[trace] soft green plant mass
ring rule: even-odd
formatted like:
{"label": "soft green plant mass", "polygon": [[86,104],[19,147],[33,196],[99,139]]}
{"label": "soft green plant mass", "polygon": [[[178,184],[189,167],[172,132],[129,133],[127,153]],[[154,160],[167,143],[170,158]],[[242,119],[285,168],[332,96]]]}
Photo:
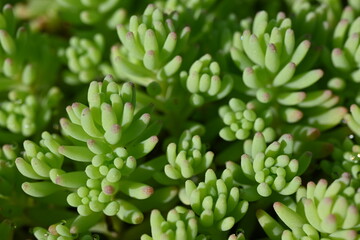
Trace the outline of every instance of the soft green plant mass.
{"label": "soft green plant mass", "polygon": [[136,0],[0,0],[0,240],[247,240],[360,240],[360,0]]}

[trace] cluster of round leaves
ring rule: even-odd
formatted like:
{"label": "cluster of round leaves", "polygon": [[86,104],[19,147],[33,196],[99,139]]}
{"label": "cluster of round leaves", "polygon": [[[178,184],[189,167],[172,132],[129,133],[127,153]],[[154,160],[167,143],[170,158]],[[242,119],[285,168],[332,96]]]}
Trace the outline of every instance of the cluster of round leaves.
{"label": "cluster of round leaves", "polygon": [[[296,105],[303,101],[306,96],[304,92],[294,91],[303,89],[310,86],[321,78],[324,73],[320,70],[314,70],[295,75],[297,66],[301,63],[309,51],[311,43],[307,40],[302,41],[296,48],[294,32],[291,28],[291,20],[283,16],[279,15],[277,20],[268,21],[268,16],[266,12],[260,12],[255,17],[253,22],[252,31],[246,30],[241,33],[236,33],[233,40],[232,57],[237,66],[243,70],[243,80],[245,85],[252,90],[252,94],[262,103],[267,103],[271,101],[276,101],[283,105],[288,106]],[[266,46],[265,50],[262,46]]]}
{"label": "cluster of round leaves", "polygon": [[[117,215],[123,221],[135,224],[142,222],[144,217],[142,212],[133,204],[119,196],[120,192],[124,195],[137,199],[144,199],[149,197],[154,193],[153,188],[149,185],[125,179],[136,168],[136,158],[141,158],[152,150],[158,141],[157,137],[151,135],[154,130],[149,130],[150,116],[146,109],[137,110],[135,104],[135,90],[133,84],[127,82],[121,86],[108,78],[103,82],[91,82],[88,92],[88,106],[76,102],[66,108],[69,119],[61,118],[60,123],[63,133],[63,137],[61,137],[44,132],[39,145],[31,141],[25,141],[24,145],[25,151],[23,158],[17,158],[16,165],[19,170],[24,176],[40,181],[23,183],[23,190],[28,194],[35,197],[42,197],[50,195],[58,191],[66,189],[71,191],[67,198],[67,202],[72,206],[77,208],[79,215],[84,217],[88,216],[92,220],[94,215],[99,216],[103,213],[109,216]],[[67,172],[62,169],[64,159],[68,159],[85,164],[83,170]],[[41,234],[45,231],[41,230]]]}
{"label": "cluster of round leaves", "polygon": [[152,237],[145,234],[141,236],[141,240],[149,240],[165,238],[168,239],[178,239],[180,238],[186,240],[196,240],[201,239],[196,236],[198,235],[197,222],[194,212],[184,207],[178,206],[168,212],[166,221],[161,214],[159,210],[152,210],[150,220],[151,227]]}
{"label": "cluster of round leaves", "polygon": [[208,53],[192,64],[190,68],[188,73],[184,71],[180,73],[180,77],[183,84],[191,94],[190,103],[195,106],[200,106],[207,102],[212,100],[216,100],[220,99],[224,97],[232,90],[233,80],[229,75],[224,76],[222,80],[220,77],[220,67],[218,63],[212,60],[211,56]]}
{"label": "cluster of round leaves", "polygon": [[[294,153],[294,142],[293,137],[289,134],[285,134],[280,137],[278,141],[273,142],[267,146],[264,136],[260,133],[255,133],[253,140],[246,140],[244,143],[244,153],[241,157],[240,166],[232,162],[227,162],[227,167],[232,173],[236,182],[244,184],[249,184],[251,187],[243,189],[245,198],[253,201],[258,199],[260,196],[264,197],[268,197],[275,191],[282,195],[290,195],[296,192],[301,185],[301,179],[299,176],[303,174],[309,165],[311,160],[311,152],[306,152],[300,156],[299,160],[292,158]],[[252,188],[256,188],[257,194],[254,195]]]}
{"label": "cluster of round leaves", "polygon": [[319,180],[317,184],[313,182],[309,182],[306,187],[300,187],[296,194],[296,203],[290,204],[285,204],[278,202],[274,203],[274,210],[282,221],[290,229],[285,229],[282,225],[276,222],[272,217],[262,210],[257,211],[257,215],[259,222],[262,226],[270,239],[303,239],[304,237],[308,239],[339,239],[343,240],[358,239],[359,213],[359,194],[358,190],[350,185],[351,181],[351,177],[348,173],[344,173],[341,177],[337,179],[330,184],[324,179]]}
{"label": "cluster of round leaves", "polygon": [[359,48],[359,33],[358,26],[360,18],[358,16],[356,9],[350,5],[344,8],[340,13],[334,27],[329,40],[328,40],[331,44],[324,46],[323,59],[328,71],[333,74],[333,78],[328,81],[328,87],[332,90],[342,94],[339,94],[348,104],[359,103],[359,96],[357,92],[349,89],[357,89],[357,84],[359,80]]}
{"label": "cluster of round leaves", "polygon": [[[50,175],[52,169],[61,169],[64,159],[64,157],[58,152],[58,148],[63,141],[62,139],[55,135],[51,135],[45,131],[42,135],[42,139],[39,145],[33,142],[28,140],[24,142],[23,146],[25,151],[22,157],[18,157],[15,162],[16,166],[20,173],[28,178],[35,180],[42,180],[44,181],[28,182],[24,182],[22,185],[23,190],[28,194],[35,197],[42,197],[47,196],[53,193],[62,189],[61,186],[51,182]],[[82,177],[79,181],[83,181]],[[75,185],[78,181],[75,181]]]}
{"label": "cluster of round leaves", "polygon": [[[104,215],[116,216],[126,223],[137,224],[144,220],[144,212],[170,202],[179,194],[180,201],[193,210],[178,206],[171,210],[165,221],[159,210],[153,210],[150,217],[151,235],[143,235],[140,239],[208,239],[207,235],[222,238],[243,218],[251,201],[270,196],[275,192],[285,196],[297,193],[296,203],[288,204],[274,203],[275,212],[290,229],[285,229],[262,210],[258,212],[259,222],[271,239],[319,239],[319,235],[331,239],[357,239],[358,194],[346,175],[328,187],[322,180],[315,188],[311,182],[304,191],[300,177],[310,165],[311,155],[308,151],[299,155],[299,143],[295,143],[290,134],[284,134],[275,142],[276,136],[288,131],[280,129],[285,121],[295,133],[312,129],[327,130],[337,125],[346,113],[345,107],[335,107],[341,100],[329,90],[321,88],[319,81],[325,73],[320,69],[311,69],[318,57],[311,49],[309,40],[296,41],[291,20],[282,13],[270,21],[266,12],[259,12],[252,21],[244,20],[241,24],[245,30],[234,34],[230,52],[232,60],[242,72],[242,80],[237,82],[220,67],[221,63],[207,54],[195,61],[187,70],[177,74],[182,65],[182,51],[189,42],[190,27],[181,28],[179,13],[170,12],[166,15],[159,5],[182,10],[186,3],[174,0],[166,4],[149,5],[141,17],[132,16],[128,24],[121,24],[116,27],[121,44],[113,47],[111,51],[112,70],[107,65],[105,71],[114,72],[119,78],[131,80],[147,88],[150,98],[162,93],[165,98],[172,95],[181,84],[190,94],[191,107],[200,107],[226,97],[234,88],[254,100],[245,104],[237,92],[227,105],[219,107],[219,114],[226,126],[220,130],[220,138],[242,144],[244,149],[239,164],[228,162],[219,179],[211,166],[215,155],[206,149],[199,136],[186,131],[180,136],[178,144],[172,143],[167,146],[166,155],[138,165],[138,160],[152,151],[158,141],[156,135],[159,127],[151,124],[150,113],[151,107],[137,108],[134,84],[126,82],[120,86],[107,76],[103,83],[91,82],[88,92],[88,105],[77,102],[66,108],[68,117],[60,120],[62,137],[44,132],[39,144],[25,140],[23,157],[16,160],[16,166],[22,174],[37,181],[23,183],[23,190],[31,196],[43,197],[64,189],[71,192],[67,197],[68,205],[78,208],[79,217],[73,221],[51,225],[49,229],[35,228],[34,233],[38,239],[88,239],[87,230]],[[101,64],[105,41],[100,35],[95,35],[93,40],[72,38],[69,47],[64,51],[70,72],[66,76],[68,83],[89,82],[102,73]],[[37,130],[32,125],[39,110],[35,108],[34,99],[21,92],[12,92],[9,96],[14,103],[4,103],[0,109],[0,124],[13,131],[28,135]],[[335,48],[332,53],[332,63],[343,72],[349,72],[355,82],[357,78],[358,37],[355,32],[344,42],[346,31],[353,32],[359,22],[349,15],[352,26],[341,20],[334,30]],[[102,14],[111,15],[122,1],[80,1],[57,0],[66,8],[72,4],[81,12],[80,19],[87,24],[103,23]],[[306,26],[323,21],[333,22],[334,9],[325,7],[311,15],[311,4],[305,0],[298,3],[301,8],[294,18],[298,20],[305,16]],[[357,175],[356,146],[349,144],[343,148],[351,148],[351,153],[341,153],[345,159],[353,161],[353,166],[341,163],[345,170]],[[11,55],[14,51],[14,39],[1,30],[0,37],[1,50]],[[350,128],[359,133],[358,108],[353,106],[345,118]],[[34,82],[33,65],[25,65],[22,82]],[[16,73],[11,61],[4,59],[3,73],[9,77]],[[190,1],[187,6],[210,8],[215,1]],[[123,13],[119,9],[106,24],[113,26],[114,21],[122,22]],[[60,95],[54,90],[56,94],[46,97],[45,102],[56,103]],[[62,165],[65,159],[77,171],[67,172]],[[339,91],[337,79],[332,79],[327,86]],[[228,239],[245,239],[242,234],[232,234]],[[154,190],[152,185],[177,185]],[[300,131],[290,124],[303,121]],[[43,104],[40,109],[49,109],[48,105]],[[17,116],[24,113],[33,118]],[[345,207],[345,214],[338,210]]]}
{"label": "cluster of round leaves", "polygon": [[265,138],[265,142],[269,142],[273,141],[276,135],[273,128],[270,127],[271,121],[266,115],[265,118],[258,117],[254,110],[253,110],[248,106],[241,100],[236,98],[229,99],[228,105],[225,105],[219,108],[219,114],[223,121],[226,126],[221,129],[219,133],[220,137],[227,141],[242,140],[248,139],[252,137],[253,132],[261,132]]}
{"label": "cluster of round leaves", "polygon": [[172,77],[179,69],[183,59],[177,54],[185,45],[190,33],[190,27],[180,28],[176,23],[176,17],[167,15],[153,5],[148,5],[141,17],[135,16],[131,16],[128,26],[124,25],[117,25],[117,31],[122,46],[113,46],[111,53],[111,58],[115,73],[121,78],[126,77],[132,81],[144,86],[148,86],[152,81],[164,81],[168,78]]}
{"label": "cluster of round leaves", "polygon": [[[321,69],[307,70],[313,64],[309,59],[316,60],[317,56],[311,56],[311,41],[305,40],[296,45],[294,32],[291,28],[292,21],[281,14],[277,15],[277,19],[268,20],[268,14],[264,11],[257,13],[252,24],[252,30],[248,26],[242,33],[236,32],[233,37],[233,46],[231,50],[231,57],[239,69],[243,71],[242,79],[245,86],[241,87],[241,91],[250,96],[255,97],[257,102],[261,103],[258,108],[259,111],[271,111],[271,108],[275,108],[277,113],[273,118],[280,119],[288,123],[294,123],[300,121],[308,113],[305,119],[308,124],[316,124],[316,127],[325,128],[331,127],[339,123],[342,117],[347,111],[343,108],[332,108],[339,102],[339,98],[333,95],[331,91],[327,90],[313,91],[304,91],[309,87],[313,85],[320,80],[324,73]],[[323,123],[319,119],[324,114],[331,112],[336,112],[335,116],[339,116],[330,123]],[[318,114],[310,110],[312,108],[319,108]]]}
{"label": "cluster of round leaves", "polygon": [[64,12],[63,15],[74,22],[77,22],[79,19],[83,24],[90,25],[105,25],[109,28],[114,29],[117,23],[122,21],[125,17],[125,13],[124,9],[120,8],[126,6],[127,1],[123,0],[107,0],[103,1],[97,0],[93,1],[85,0],[77,0],[73,1],[69,0],[56,0],[56,1],[60,7],[60,11]]}
{"label": "cluster of round leaves", "polygon": [[215,173],[212,169],[208,169],[205,174],[205,180],[196,185],[192,180],[187,180],[185,184],[185,188],[181,194],[180,192],[180,198],[183,203],[191,206],[192,209],[199,218],[200,225],[204,228],[212,228],[216,227],[217,230],[222,231],[227,231],[233,227],[245,214],[248,208],[248,202],[244,200],[241,200],[239,188],[235,186],[231,172],[227,169],[222,173],[221,178],[217,178]]}
{"label": "cluster of round leaves", "polygon": [[26,91],[12,91],[8,93],[9,101],[5,101],[0,104],[0,127],[4,127],[10,131],[14,133],[21,134],[24,136],[30,136],[36,133],[38,129],[47,124],[51,119],[53,110],[59,103],[62,97],[62,94],[57,87],[52,87],[42,99],[38,99],[35,94],[30,94]]}
{"label": "cluster of round leaves", "polygon": [[101,76],[101,69],[104,64],[102,64],[102,57],[104,50],[105,46],[105,41],[104,37],[100,34],[95,34],[93,39],[80,38],[76,37],[72,37],[69,41],[69,45],[66,49],[62,49],[59,54],[64,56],[68,65],[69,71],[66,72],[63,80],[69,84],[84,83],[88,83]]}
{"label": "cluster of round leaves", "polygon": [[[42,80],[48,73],[56,69],[58,65],[56,61],[51,62],[49,59],[54,57],[47,45],[47,40],[38,34],[30,32],[26,27],[21,27],[17,28],[17,22],[11,5],[6,4],[0,14],[0,91],[1,95],[0,112],[0,127],[5,129],[5,131],[0,130],[4,135],[8,131],[15,134],[8,136],[13,139],[20,139],[15,137],[16,134],[28,137],[45,128],[51,119],[54,109],[59,103],[62,96],[60,89],[52,85],[55,76],[46,76],[46,81]],[[42,49],[37,51],[31,46],[35,41],[45,45]],[[9,97],[6,100],[5,96]],[[43,68],[39,67],[40,64]]]}
{"label": "cluster of round leaves", "polygon": [[350,135],[350,137],[345,138],[342,143],[336,142],[334,145],[334,150],[331,156],[334,160],[333,162],[329,160],[324,160],[320,163],[323,171],[333,178],[337,178],[346,172],[351,174],[353,183],[359,186],[359,175],[360,167],[359,162],[360,158],[360,145],[356,144],[357,140],[354,135]]}
{"label": "cluster of round leaves", "polygon": [[[141,240],[167,239],[172,240],[178,239],[191,240],[207,240],[210,238],[203,234],[199,234],[199,228],[196,216],[193,211],[181,206],[177,206],[168,212],[166,220],[164,218],[161,214],[159,210],[156,209],[151,212],[150,220],[152,237],[146,234],[141,235]],[[240,233],[237,235],[233,234],[228,237],[228,240],[245,240],[244,234]]]}
{"label": "cluster of round leaves", "polygon": [[89,215],[93,212],[103,212],[108,215],[118,215],[122,220],[133,223],[140,223],[143,218],[142,213],[132,204],[117,197],[119,191],[131,197],[139,199],[147,198],[153,193],[153,189],[148,185],[124,179],[136,168],[136,158],[141,158],[152,150],[158,141],[157,136],[150,136],[151,132],[147,131],[150,123],[150,116],[144,108],[135,113],[135,89],[131,83],[125,83],[121,86],[112,81],[104,81],[103,83],[93,82],[89,86],[88,97],[89,107],[78,103],[66,108],[70,119],[61,119],[60,123],[65,134],[70,138],[85,143],[65,146],[58,148],[61,154],[73,160],[88,163],[85,170],[86,178],[86,185],[79,188],[73,193],[69,195],[68,200],[70,205],[77,207],[80,215]]}
{"label": "cluster of round leaves", "polygon": [[205,147],[202,143],[199,135],[192,136],[191,131],[185,131],[180,137],[178,145],[171,143],[168,145],[166,154],[168,163],[164,168],[164,171],[167,176],[172,179],[187,179],[199,174],[209,168],[212,163],[214,157],[214,153],[210,151],[205,153]]}
{"label": "cluster of round leaves", "polygon": [[333,42],[333,46],[334,48],[331,53],[331,60],[336,70],[350,74],[346,77],[350,77],[354,82],[359,82],[359,74],[360,72],[358,68],[360,63],[359,54],[359,30],[357,26],[360,22],[360,17],[355,17],[356,15],[351,8],[348,8],[346,12],[344,9],[344,15],[337,25],[334,31]]}
{"label": "cluster of round leaves", "polygon": [[100,219],[101,215],[97,214],[98,215],[94,214],[89,217],[78,216],[70,221],[64,221],[54,224],[53,224],[46,229],[39,227],[34,228],[33,231],[34,236],[39,240],[73,240],[77,239],[82,240],[93,240],[100,239],[96,237],[98,236],[93,236],[87,233],[88,228],[95,224]]}

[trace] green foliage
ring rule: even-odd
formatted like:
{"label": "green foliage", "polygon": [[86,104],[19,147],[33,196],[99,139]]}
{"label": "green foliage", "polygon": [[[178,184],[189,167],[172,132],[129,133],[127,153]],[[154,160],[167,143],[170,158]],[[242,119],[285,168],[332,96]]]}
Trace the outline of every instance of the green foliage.
{"label": "green foliage", "polygon": [[176,55],[182,50],[186,44],[190,34],[190,27],[181,28],[176,20],[176,16],[172,15],[169,16],[163,13],[161,9],[157,8],[153,5],[148,5],[141,17],[131,16],[128,26],[120,25],[117,26],[117,32],[123,47],[113,46],[111,53],[111,57],[115,72],[120,77],[125,76],[131,80],[145,86],[154,80],[159,81],[164,81],[175,74],[181,66],[182,60],[181,56]]}
{"label": "green foliage", "polygon": [[197,237],[197,221],[194,212],[183,207],[177,206],[177,207],[169,211],[166,221],[158,210],[152,210],[150,219],[151,225],[152,237],[146,235],[142,235],[141,240],[149,240],[165,238],[170,239],[176,239],[193,240],[202,239],[199,237]]}
{"label": "green foliage", "polygon": [[209,101],[223,98],[232,90],[233,80],[230,76],[224,76],[222,80],[220,77],[220,65],[216,62],[212,61],[211,56],[207,54],[202,57],[198,60],[194,62],[190,68],[189,73],[185,72],[181,72],[180,75],[182,83],[191,94],[190,103],[195,106],[200,106]]}
{"label": "green foliage", "polygon": [[[296,192],[301,184],[301,179],[299,176],[304,173],[311,161],[311,152],[306,152],[301,155],[298,160],[293,158],[294,150],[294,141],[292,136],[288,134],[281,136],[278,141],[273,142],[267,146],[264,136],[260,133],[255,133],[253,140],[246,140],[244,144],[244,153],[241,157],[240,166],[231,162],[227,164],[234,177],[234,180],[240,183],[247,184],[249,179],[252,182],[249,188],[244,190],[245,198],[253,201],[261,197],[268,197],[275,191],[282,195],[290,195]],[[257,194],[254,195],[253,190],[255,186]]]}
{"label": "green foliage", "polygon": [[210,229],[215,227],[219,231],[228,231],[244,216],[248,208],[248,202],[240,199],[240,190],[234,185],[231,173],[228,169],[222,173],[221,178],[217,179],[214,170],[208,169],[205,175],[205,180],[196,185],[192,180],[186,180],[184,192],[180,196],[182,202],[187,205],[190,205],[195,214],[199,216],[199,223],[201,227]]}
{"label": "green foliage", "polygon": [[94,25],[105,24],[109,28],[115,28],[116,24],[122,21],[125,14],[123,9],[119,9],[119,7],[128,5],[128,1],[124,0],[108,0],[104,1],[96,0],[77,0],[73,1],[69,0],[56,0],[60,7],[64,13],[63,14],[73,21],[75,22],[79,21],[87,25]]}
{"label": "green foliage", "polygon": [[305,237],[308,239],[358,239],[357,229],[359,224],[359,194],[353,187],[349,186],[350,178],[349,174],[343,174],[340,178],[334,181],[330,184],[324,179],[319,180],[317,184],[313,182],[309,182],[306,188],[302,187],[297,191],[296,198],[296,204],[294,203],[287,205],[279,202],[273,203],[274,210],[282,221],[290,230],[286,230],[269,215],[265,212],[261,210],[257,212],[257,216],[260,223],[271,239],[287,239],[301,239]]}
{"label": "green foliage", "polygon": [[209,168],[212,162],[214,155],[211,151],[205,152],[205,147],[202,143],[199,135],[192,136],[191,131],[185,131],[180,137],[178,146],[174,143],[170,143],[167,147],[166,156],[167,154],[167,160],[169,164],[165,165],[164,171],[167,176],[172,179],[180,179],[182,178],[187,179],[199,174]]}
{"label": "green foliage", "polygon": [[39,227],[34,228],[33,232],[35,237],[39,240],[50,240],[54,239],[59,240],[65,240],[63,239],[70,240],[76,239],[83,240],[90,240],[97,239],[97,237],[83,232],[96,223],[99,219],[99,215],[91,215],[90,217],[86,217],[80,216],[70,221],[63,221],[59,223],[53,224],[46,229]]}
{"label": "green foliage", "polygon": [[261,0],[223,1],[207,0],[134,1],[124,0],[16,0],[0,4],[0,239],[86,240],[95,239],[158,240],[162,239],[223,240],[268,239],[275,240],[360,240],[359,162],[360,150],[359,39],[360,4],[358,0]]}
{"label": "green foliage", "polygon": [[[0,81],[1,85],[0,90],[1,94],[0,113],[0,127],[7,129],[14,133],[22,135],[26,137],[33,135],[38,131],[42,131],[49,122],[53,114],[53,109],[58,105],[62,95],[60,91],[56,86],[52,86],[55,76],[51,73],[58,70],[58,61],[56,58],[50,63],[49,61],[55,57],[47,38],[36,33],[32,33],[25,26],[17,27],[17,22],[11,5],[5,5],[0,16]],[[43,45],[42,47],[32,46],[33,42],[38,42]],[[5,95],[9,97],[5,100]],[[37,52],[34,48],[38,48]]]}
{"label": "green foliage", "polygon": [[65,72],[65,80],[68,84],[85,83],[89,83],[94,79],[101,76],[101,69],[105,67],[101,65],[103,52],[105,47],[105,41],[104,37],[100,34],[96,34],[93,39],[80,39],[76,37],[71,38],[69,42],[70,46],[59,53],[65,56],[65,62],[69,63],[68,67],[70,70],[69,72]]}
{"label": "green foliage", "polygon": [[322,161],[321,164],[323,171],[333,178],[336,178],[346,172],[351,174],[352,178],[351,180],[353,186],[359,186],[359,160],[360,146],[355,142],[359,141],[351,134],[350,137],[343,140],[343,142],[334,142],[334,150],[332,154],[332,158],[334,159],[334,162],[327,160]]}
{"label": "green foliage", "polygon": [[273,128],[270,127],[271,123],[271,116],[257,117],[256,113],[240,99],[231,98],[228,105],[223,106],[219,108],[219,114],[223,121],[227,126],[221,129],[219,133],[220,137],[228,141],[240,140],[244,140],[250,138],[256,132],[261,132],[265,138],[265,142],[269,142],[273,141],[276,135]]}

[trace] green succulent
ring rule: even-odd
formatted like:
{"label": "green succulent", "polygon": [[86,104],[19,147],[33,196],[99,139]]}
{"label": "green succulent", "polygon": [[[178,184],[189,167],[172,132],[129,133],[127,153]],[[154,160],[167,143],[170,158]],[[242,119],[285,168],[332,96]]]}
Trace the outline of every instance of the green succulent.
{"label": "green succulent", "polygon": [[337,0],[323,0],[313,1],[303,0],[297,1],[291,0],[287,0],[286,2],[290,9],[292,15],[292,19],[294,24],[294,29],[298,29],[300,35],[308,37],[318,45],[322,45],[328,41],[335,26],[340,18],[342,6],[341,5],[341,1]]}
{"label": "green succulent", "polygon": [[60,50],[60,55],[64,55],[65,61],[69,63],[68,67],[70,71],[66,72],[64,77],[66,82],[69,84],[88,83],[98,78],[103,76],[102,69],[106,67],[104,63],[102,63],[102,56],[104,51],[105,45],[105,41],[104,37],[100,34],[96,34],[92,39],[74,37],[69,40],[69,46],[61,51]]}
{"label": "green succulent", "polygon": [[[7,4],[0,15],[0,84],[1,99],[0,108],[0,127],[4,128],[14,134],[9,136],[16,140],[15,134],[28,137],[32,135],[37,131],[42,131],[50,121],[54,113],[54,109],[59,103],[62,96],[59,88],[52,85],[55,78],[48,73],[58,69],[58,61],[48,62],[49,58],[53,58],[53,54],[46,38],[40,35],[31,32],[24,26],[18,27],[11,5]],[[37,51],[28,45],[38,41],[46,46]],[[9,96],[7,100],[5,96]],[[46,76],[46,81],[43,80]]]}
{"label": "green succulent", "polygon": [[165,15],[162,10],[151,4],[147,6],[144,12],[140,17],[134,16],[130,18],[128,26],[124,25],[117,25],[117,32],[121,42],[122,46],[117,45],[112,48],[111,55],[111,59],[115,73],[120,78],[127,78],[141,85],[146,86],[153,82],[163,82],[172,77],[179,69],[182,62],[182,58],[179,54],[186,44],[190,34],[190,27],[181,28],[177,24],[175,15]]}
{"label": "green succulent", "polygon": [[232,98],[227,105],[225,105],[219,108],[219,114],[223,121],[226,126],[221,129],[219,133],[220,137],[227,141],[244,140],[250,138],[256,132],[260,132],[264,135],[266,143],[273,141],[276,135],[275,130],[271,127],[271,116],[267,115],[262,117],[258,117],[255,111],[254,111],[240,99]]}
{"label": "green succulent", "polygon": [[82,240],[90,240],[97,239],[96,237],[89,235],[91,234],[86,233],[88,229],[94,225],[99,219],[101,215],[95,214],[87,217],[79,216],[76,218],[69,221],[63,221],[59,223],[53,224],[46,229],[39,227],[35,227],[33,231],[34,236],[39,240],[73,240],[77,239]]}
{"label": "green succulent", "polygon": [[322,179],[316,184],[313,182],[309,182],[306,188],[302,187],[297,191],[296,198],[296,204],[292,203],[287,205],[279,202],[274,203],[274,209],[276,213],[282,221],[289,229],[285,228],[264,211],[260,210],[256,213],[260,224],[271,239],[320,239],[358,239],[359,213],[359,194],[353,187],[349,186],[350,182],[350,175],[345,173],[338,179],[334,181],[329,185],[327,181]]}
{"label": "green succulent", "polygon": [[[309,91],[305,92],[304,90],[319,81],[323,75],[323,70],[319,69],[307,70],[306,65],[310,62],[305,60],[310,50],[311,42],[308,40],[304,40],[296,46],[294,32],[291,28],[291,20],[281,15],[276,19],[268,20],[268,14],[263,11],[258,13],[254,18],[251,31],[247,29],[241,33],[235,33],[233,39],[233,47],[231,50],[231,56],[235,63],[243,72],[242,80],[245,86],[241,87],[241,91],[248,95],[256,98],[255,105],[258,105],[258,111],[271,111],[271,108],[276,108],[272,111],[278,113],[274,117],[289,123],[299,122],[307,113],[309,117],[305,119],[308,124],[315,124],[321,128],[329,128],[334,126],[340,122],[341,118],[347,111],[343,108],[333,108],[339,101],[338,97],[333,95],[331,91],[327,90]],[[323,123],[324,118],[328,119],[325,115],[331,112],[336,116],[331,123]],[[310,60],[315,60],[318,58],[312,55]],[[314,108],[318,110],[310,110]]]}
{"label": "green succulent", "polygon": [[198,227],[197,220],[196,216],[194,212],[184,207],[178,206],[173,209],[169,211],[166,220],[164,219],[159,210],[156,209],[151,212],[150,220],[152,237],[146,234],[141,236],[141,240],[145,240],[172,239],[197,240],[204,239],[198,235]]}
{"label": "green succulent", "polygon": [[359,48],[360,0],[247,0],[237,1],[193,0],[145,1],[111,0],[12,0],[11,4],[0,0],[0,147],[0,239],[86,240],[95,239],[158,240],[162,239],[225,240],[265,239],[276,240],[360,240],[359,141],[360,137],[359,82]]}
{"label": "green succulent", "polygon": [[26,91],[17,91],[15,90],[8,93],[9,99],[0,103],[0,127],[5,128],[11,132],[17,134],[21,134],[27,137],[33,135],[38,131],[43,129],[51,120],[54,113],[54,109],[60,102],[63,95],[57,87],[52,87],[47,93],[46,95],[39,98],[36,94],[30,94]]}
{"label": "green succulent", "polygon": [[29,140],[24,142],[24,147],[25,151],[22,156],[17,158],[15,162],[17,168],[22,175],[28,178],[35,180],[43,180],[45,181],[27,182],[23,183],[22,186],[23,190],[28,194],[35,197],[42,197],[47,196],[57,191],[62,190],[62,187],[51,182],[50,173],[52,169],[59,169],[63,166],[64,157],[57,151],[63,141],[59,136],[49,134],[47,131],[42,134],[42,139],[39,145]]}
{"label": "green succulent", "polygon": [[212,60],[211,56],[208,53],[198,60],[194,62],[190,68],[188,73],[184,71],[180,73],[180,76],[182,83],[191,94],[190,103],[195,106],[200,106],[207,102],[217,100],[223,98],[232,90],[233,80],[230,75],[228,75],[221,77],[220,67],[218,63]]}
{"label": "green succulent", "polygon": [[326,173],[333,178],[337,178],[346,172],[351,174],[352,178],[352,186],[359,186],[359,171],[360,171],[359,167],[360,147],[357,142],[353,135],[351,135],[345,139],[344,139],[342,143],[334,143],[334,150],[332,154],[334,161],[326,160],[322,161],[320,165],[325,173]]}
{"label": "green succulent", "polygon": [[351,7],[346,7],[343,11],[341,19],[337,24],[333,32],[332,41],[332,49],[325,49],[324,58],[328,59],[326,63],[328,67],[329,71],[333,72],[336,77],[327,85],[342,91],[342,95],[348,102],[348,98],[355,99],[356,104],[360,102],[357,91],[350,91],[347,89],[353,88],[353,89],[357,88],[357,84],[360,79],[359,61],[357,52],[359,48],[359,35],[360,31],[357,26],[358,26],[360,19]]}
{"label": "green succulent", "polygon": [[211,233],[214,227],[219,231],[225,232],[231,229],[245,214],[248,208],[248,202],[241,199],[240,190],[234,184],[232,175],[230,171],[225,169],[220,178],[217,178],[215,173],[212,169],[208,169],[205,174],[205,181],[196,184],[191,180],[187,180],[185,184],[185,188],[180,194],[180,198],[183,203],[191,206],[192,209],[199,218],[200,227],[207,229]]}
{"label": "green succulent", "polygon": [[244,198],[253,201],[258,199],[261,197],[269,197],[274,191],[282,195],[290,195],[296,192],[301,185],[301,179],[299,176],[305,172],[311,161],[311,152],[304,152],[298,159],[293,158],[294,152],[294,142],[293,137],[289,134],[285,134],[280,137],[278,141],[273,142],[267,146],[264,136],[260,133],[255,133],[253,140],[246,140],[244,144],[244,153],[241,157],[240,165],[233,162],[228,162],[227,167],[232,173],[234,180],[240,183],[248,185],[244,190]]}
{"label": "green succulent", "polygon": [[69,0],[56,0],[56,1],[60,7],[60,11],[63,11],[65,16],[69,14],[68,18],[75,22],[79,21],[84,24],[89,25],[95,25],[104,24],[109,28],[114,29],[116,25],[122,22],[125,17],[125,10],[119,7],[124,7],[128,5],[128,1],[124,0],[108,0],[104,1],[92,0],[77,0],[73,1]]}
{"label": "green succulent", "polygon": [[346,114],[344,117],[344,119],[347,125],[352,131],[352,132],[358,136],[360,136],[360,108],[355,104],[354,104],[350,106],[350,113]]}
{"label": "green succulent", "polygon": [[205,152],[205,145],[201,143],[201,139],[199,135],[192,135],[190,131],[185,131],[180,137],[178,144],[170,143],[167,147],[166,155],[168,163],[164,166],[164,171],[167,176],[172,179],[187,179],[206,171],[210,166],[214,157],[214,153],[210,151]]}
{"label": "green succulent", "polygon": [[[149,113],[143,112],[149,109],[136,110],[135,101],[135,90],[133,84],[127,83],[121,86],[107,78],[103,83],[93,82],[89,86],[88,97],[89,107],[79,103],[75,103],[66,108],[69,119],[62,118],[60,122],[64,136],[64,140],[45,132],[40,142],[40,146],[30,141],[24,142],[25,153],[23,158],[17,158],[16,163],[18,169],[24,176],[41,181],[22,183],[23,190],[28,194],[35,197],[42,197],[50,195],[65,188],[74,192],[67,197],[67,201],[71,206],[76,207],[81,216],[87,216],[95,212],[103,212],[108,215],[118,215],[122,220],[133,223],[140,223],[143,218],[142,213],[132,204],[125,200],[119,199],[115,196],[119,191],[131,197],[139,199],[148,198],[153,192],[153,188],[145,184],[127,180],[123,178],[130,174],[136,167],[136,158],[142,157],[151,151],[158,141],[156,137],[151,135],[151,129],[149,132],[150,117]],[[84,170],[67,172],[62,169],[64,158],[87,164]],[[128,214],[132,210],[134,214]]]}

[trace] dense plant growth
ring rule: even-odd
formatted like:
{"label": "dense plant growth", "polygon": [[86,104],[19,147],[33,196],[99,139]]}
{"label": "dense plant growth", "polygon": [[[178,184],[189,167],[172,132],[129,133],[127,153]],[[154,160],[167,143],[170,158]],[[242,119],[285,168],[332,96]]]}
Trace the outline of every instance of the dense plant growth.
{"label": "dense plant growth", "polygon": [[360,240],[360,0],[255,0],[173,0],[142,1],[120,0],[6,0],[0,2],[0,239],[81,240],[101,239],[148,240],[234,240],[257,239],[284,240]]}

